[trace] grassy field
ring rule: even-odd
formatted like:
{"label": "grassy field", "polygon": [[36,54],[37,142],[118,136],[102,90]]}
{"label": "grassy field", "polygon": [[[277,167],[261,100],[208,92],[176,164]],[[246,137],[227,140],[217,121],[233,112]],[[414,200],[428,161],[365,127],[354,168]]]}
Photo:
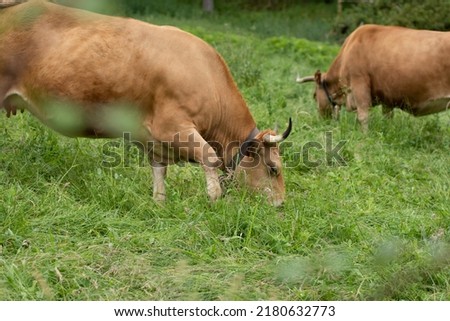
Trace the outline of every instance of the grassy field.
{"label": "grassy field", "polygon": [[[371,130],[366,136],[359,131],[354,114],[342,112],[340,123],[318,119],[310,85],[297,85],[294,81],[297,72],[303,75],[328,67],[338,50],[338,46],[293,37],[230,28],[224,22],[210,29],[211,21],[155,17],[147,17],[154,22],[176,24],[208,41],[224,56],[260,128],[278,126],[284,129],[290,116],[295,127],[288,141],[282,147],[288,200],[282,208],[272,208],[263,198],[230,188],[222,199],[211,205],[207,198],[203,173],[198,166],[170,166],[167,181],[168,203],[160,207],[151,200],[151,172],[149,167],[140,166],[135,156],[117,168],[103,168],[102,146],[108,141],[65,138],[44,127],[28,113],[9,118],[0,118],[0,300],[450,300],[450,112],[416,119],[398,110],[391,121],[384,120],[378,107],[371,114]],[[335,147],[340,143],[344,145],[340,152],[346,164],[327,161],[326,146]],[[306,151],[309,142],[319,143],[325,148]],[[126,147],[120,142],[119,152]]]}

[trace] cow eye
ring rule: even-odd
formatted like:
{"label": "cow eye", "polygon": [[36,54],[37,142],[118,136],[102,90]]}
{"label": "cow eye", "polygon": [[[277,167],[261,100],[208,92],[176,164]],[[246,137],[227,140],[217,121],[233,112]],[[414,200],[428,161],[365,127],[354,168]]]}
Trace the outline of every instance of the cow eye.
{"label": "cow eye", "polygon": [[269,169],[270,174],[274,176],[278,176],[279,175],[279,171],[277,167],[275,166],[270,166],[268,167]]}

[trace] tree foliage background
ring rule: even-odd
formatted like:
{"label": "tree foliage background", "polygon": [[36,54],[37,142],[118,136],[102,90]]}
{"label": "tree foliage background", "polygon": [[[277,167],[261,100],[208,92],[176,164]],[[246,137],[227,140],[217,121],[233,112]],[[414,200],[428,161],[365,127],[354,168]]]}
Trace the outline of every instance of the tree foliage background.
{"label": "tree foliage background", "polygon": [[[361,24],[373,23],[387,25],[396,25],[419,29],[427,29],[445,31],[450,30],[450,21],[449,17],[450,7],[450,0],[376,0],[372,1],[362,1],[358,3],[344,4],[343,14],[337,15],[333,25],[332,33],[337,40],[341,40]],[[134,0],[115,0],[120,2],[129,13],[163,13],[175,16],[182,14],[188,14],[201,9],[201,0],[176,0],[156,1]],[[309,2],[318,2],[306,0],[214,0],[214,6],[216,13],[229,13],[235,11],[246,11],[262,10],[275,11],[289,10],[293,7],[305,5]],[[337,7],[337,1],[323,0],[324,3]]]}
{"label": "tree foliage background", "polygon": [[396,25],[419,29],[426,29],[444,31],[450,30],[450,20],[449,16],[450,10],[450,0],[398,0],[394,1],[388,0],[376,0],[371,3],[363,2],[347,7],[341,15],[337,16],[333,30],[334,34],[339,38],[343,38],[350,33],[361,24],[365,24],[372,23],[386,25]]}
{"label": "tree foliage background", "polygon": [[[348,1],[343,4],[344,9],[340,15],[337,11],[337,0],[322,0],[323,6],[336,10],[336,14],[329,23],[331,27],[329,40],[341,41],[360,25],[371,23],[386,25],[396,25],[419,29],[425,29],[445,31],[450,30],[450,21],[449,17],[450,7],[450,0],[396,0]],[[309,4],[319,2],[312,0],[214,0],[214,10],[213,14],[202,12],[202,0],[98,0],[94,2],[87,0],[54,0],[57,2],[78,7],[86,7],[91,10],[107,13],[115,13],[131,15],[137,14],[146,15],[164,15],[179,18],[191,18],[206,15],[211,16],[213,20],[219,15],[232,15],[248,12],[263,11],[289,15],[293,12],[298,12]],[[299,26],[301,26],[301,17],[298,17]]]}

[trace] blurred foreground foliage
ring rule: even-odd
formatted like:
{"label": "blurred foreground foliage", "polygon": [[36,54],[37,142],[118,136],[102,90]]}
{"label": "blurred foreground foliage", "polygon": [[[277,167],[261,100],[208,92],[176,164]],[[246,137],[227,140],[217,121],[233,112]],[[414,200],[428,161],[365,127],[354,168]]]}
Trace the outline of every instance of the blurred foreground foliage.
{"label": "blurred foreground foliage", "polygon": [[370,24],[368,23],[387,25],[395,25],[418,29],[426,29],[442,31],[446,31],[450,30],[450,20],[447,18],[450,11],[450,0],[398,0],[394,1],[388,0],[376,0],[372,2],[362,2],[345,7],[342,14],[336,18],[333,28],[333,33],[338,40],[342,40],[361,24]]}

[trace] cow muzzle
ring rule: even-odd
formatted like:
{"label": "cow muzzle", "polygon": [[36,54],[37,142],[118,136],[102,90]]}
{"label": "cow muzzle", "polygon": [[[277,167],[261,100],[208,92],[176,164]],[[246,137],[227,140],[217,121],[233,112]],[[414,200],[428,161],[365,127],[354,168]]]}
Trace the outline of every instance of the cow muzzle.
{"label": "cow muzzle", "polygon": [[279,207],[283,205],[284,201],[284,193],[280,194],[276,193],[271,189],[269,188],[267,188],[263,191],[267,194],[270,204],[275,207]]}

